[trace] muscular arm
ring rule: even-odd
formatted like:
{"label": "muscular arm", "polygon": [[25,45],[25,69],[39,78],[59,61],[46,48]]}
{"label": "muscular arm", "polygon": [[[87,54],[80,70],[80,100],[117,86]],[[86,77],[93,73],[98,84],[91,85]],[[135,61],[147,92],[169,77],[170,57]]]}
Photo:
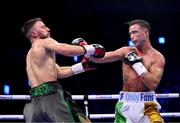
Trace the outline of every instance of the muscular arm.
{"label": "muscular arm", "polygon": [[43,44],[45,47],[46,48],[56,53],[57,53],[67,56],[76,56],[83,55],[85,52],[84,48],[80,46],[66,44],[64,43],[59,43],[52,39],[52,38],[49,38],[45,39],[45,40]]}
{"label": "muscular arm", "polygon": [[147,87],[151,90],[155,90],[159,84],[164,70],[165,61],[164,57],[159,57],[155,62],[150,68],[150,69],[142,78],[142,80],[146,87]]}
{"label": "muscular arm", "polygon": [[74,75],[74,72],[73,74],[72,70],[70,66],[60,67],[60,66],[56,64],[57,74],[58,78],[61,78],[59,79],[64,78]]}
{"label": "muscular arm", "polygon": [[90,60],[96,63],[104,63],[113,62],[118,60],[122,60],[124,57],[127,51],[134,49],[132,48],[127,47],[123,47],[118,49],[114,51],[112,51],[106,52],[104,57],[102,58],[95,58],[91,57],[90,59],[92,59]]}

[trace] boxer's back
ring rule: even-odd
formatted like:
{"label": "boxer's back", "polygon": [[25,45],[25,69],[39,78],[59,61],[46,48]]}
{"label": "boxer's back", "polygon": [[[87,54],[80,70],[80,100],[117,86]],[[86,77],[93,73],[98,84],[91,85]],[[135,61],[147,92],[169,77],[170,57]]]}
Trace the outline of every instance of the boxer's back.
{"label": "boxer's back", "polygon": [[29,51],[27,55],[26,62],[26,69],[29,81],[30,81],[31,87],[35,87],[45,82],[52,81],[56,81],[57,79],[57,72],[55,68],[55,54],[52,52],[44,48],[42,44],[36,41],[37,42],[33,43],[32,47]]}

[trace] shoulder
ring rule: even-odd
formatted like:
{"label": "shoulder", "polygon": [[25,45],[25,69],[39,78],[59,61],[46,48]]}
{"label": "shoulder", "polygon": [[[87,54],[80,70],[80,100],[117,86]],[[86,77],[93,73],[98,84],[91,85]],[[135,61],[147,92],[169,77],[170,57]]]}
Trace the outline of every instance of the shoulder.
{"label": "shoulder", "polygon": [[38,42],[45,43],[57,43],[57,41],[52,38],[47,38],[43,39],[39,39],[41,40]]}
{"label": "shoulder", "polygon": [[52,38],[47,38],[43,39],[38,39],[37,43],[36,41],[34,45],[36,46],[40,46],[46,48],[52,45],[54,45],[58,44],[58,42]]}
{"label": "shoulder", "polygon": [[155,49],[153,49],[153,56],[155,59],[157,61],[163,64],[165,64],[165,58],[163,54],[159,51]]}
{"label": "shoulder", "polygon": [[125,46],[123,47],[122,47],[116,50],[121,52],[125,54],[126,54],[136,49],[135,47]]}
{"label": "shoulder", "polygon": [[38,39],[37,41],[33,43],[31,49],[29,50],[29,54],[39,54],[40,52],[44,52],[46,50],[45,45],[47,43],[43,43],[45,42],[45,39]]}
{"label": "shoulder", "polygon": [[128,51],[132,50],[133,49],[135,48],[128,46],[124,46],[119,48],[116,50]]}
{"label": "shoulder", "polygon": [[121,47],[117,49],[112,52],[109,52],[118,57],[124,57],[130,52],[136,49],[134,47],[124,46],[125,47]]}
{"label": "shoulder", "polygon": [[27,52],[26,57],[27,60],[30,55],[31,49]]}
{"label": "shoulder", "polygon": [[155,49],[153,49],[154,54],[159,57],[162,58],[164,58],[165,59],[164,55],[159,51]]}

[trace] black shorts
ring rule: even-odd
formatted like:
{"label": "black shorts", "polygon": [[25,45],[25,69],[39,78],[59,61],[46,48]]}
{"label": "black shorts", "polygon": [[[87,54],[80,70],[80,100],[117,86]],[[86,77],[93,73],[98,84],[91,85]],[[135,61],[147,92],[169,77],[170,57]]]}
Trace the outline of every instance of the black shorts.
{"label": "black shorts", "polygon": [[31,99],[31,101],[25,105],[24,110],[24,117],[26,122],[72,122],[70,123],[76,122],[80,122],[79,117],[79,116],[83,117],[88,120],[88,119],[84,114],[78,107],[71,97],[71,94],[66,91],[62,90],[61,85],[57,82],[47,82],[43,84],[31,89],[30,93]]}

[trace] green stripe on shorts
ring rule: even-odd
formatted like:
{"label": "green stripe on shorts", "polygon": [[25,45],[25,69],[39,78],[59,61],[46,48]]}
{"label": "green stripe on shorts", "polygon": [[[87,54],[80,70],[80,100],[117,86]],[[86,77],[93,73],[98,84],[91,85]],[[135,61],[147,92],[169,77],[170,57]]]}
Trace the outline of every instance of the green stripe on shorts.
{"label": "green stripe on shorts", "polygon": [[122,107],[123,103],[118,101],[116,104],[115,109],[115,118],[114,123],[126,123],[126,118],[121,114],[120,110]]}

